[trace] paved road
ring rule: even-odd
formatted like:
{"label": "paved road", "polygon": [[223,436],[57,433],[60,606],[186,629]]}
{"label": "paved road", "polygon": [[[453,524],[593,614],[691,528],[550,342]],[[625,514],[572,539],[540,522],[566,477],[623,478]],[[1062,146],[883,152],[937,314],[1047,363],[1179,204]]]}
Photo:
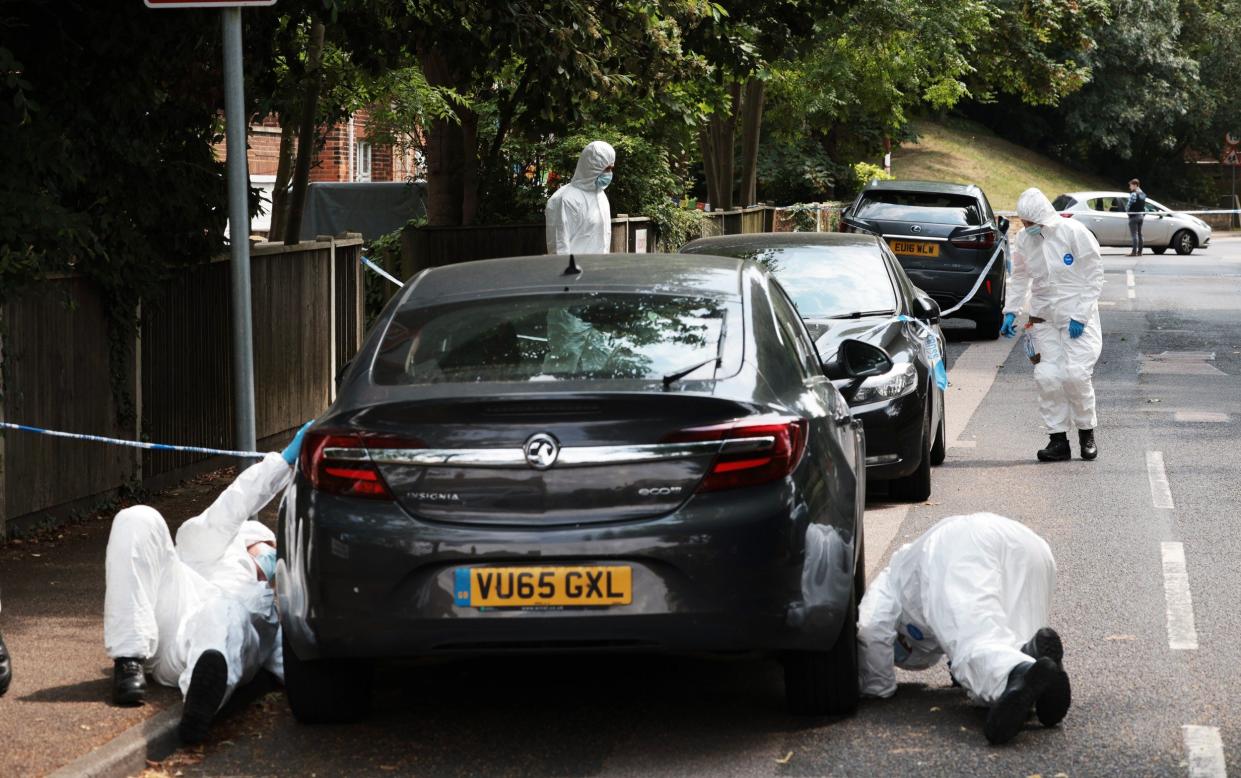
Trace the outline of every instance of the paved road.
{"label": "paved road", "polygon": [[943,669],[904,675],[893,699],[865,702],[855,718],[805,721],[784,714],[780,670],[771,662],[696,658],[549,658],[476,661],[392,668],[383,671],[373,717],[356,727],[298,727],[278,694],[223,723],[205,752],[175,765],[185,774],[311,774],[754,775],[1224,775],[1225,765],[1241,776],[1241,689],[1240,542],[1234,525],[1241,494],[1237,440],[1241,427],[1241,239],[1222,239],[1207,252],[1136,259],[1108,251],[1103,316],[1106,346],[1095,376],[1101,416],[1099,461],[1037,464],[1032,455],[1043,444],[1029,364],[1010,341],[972,342],[966,330],[950,325],[950,451],[927,505],[890,506],[877,494],[867,509],[868,569],[883,565],[894,548],[948,514],[987,509],[1021,519],[1049,540],[1060,566],[1053,621],[1067,640],[1066,665],[1074,679],[1074,708],[1058,730],[1029,729],[1007,748],[988,747],[980,732],[981,712],[968,706]]}

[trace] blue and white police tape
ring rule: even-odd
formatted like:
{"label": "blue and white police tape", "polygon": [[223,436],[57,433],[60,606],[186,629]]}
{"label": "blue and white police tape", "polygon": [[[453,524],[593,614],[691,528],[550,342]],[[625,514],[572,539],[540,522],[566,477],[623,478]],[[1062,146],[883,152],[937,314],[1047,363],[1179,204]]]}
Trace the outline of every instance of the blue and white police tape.
{"label": "blue and white police tape", "polygon": [[0,422],[0,430],[13,430],[69,439],[110,444],[146,450],[204,454],[242,458],[263,458],[266,454],[259,452],[225,450],[201,447],[154,443],[126,440],[86,434],[64,432],[8,422]]}
{"label": "blue and white police tape", "polygon": [[365,256],[360,256],[360,260],[363,265],[377,274],[395,284],[399,287],[403,288],[404,284],[381,267]]}
{"label": "blue and white police tape", "polygon": [[924,322],[904,314],[896,316],[897,320],[913,325],[922,337],[923,345],[928,361],[931,365],[935,383],[941,391],[946,389],[949,385],[946,367],[939,344],[938,337],[932,328]]}
{"label": "blue and white police tape", "polygon": [[979,275],[970,291],[954,306],[946,310],[941,310],[941,316],[946,317],[956,312],[968,302],[969,302],[978,291],[990,271],[996,260],[1000,255],[1007,244],[1007,237],[1003,237],[1000,241],[992,255]]}

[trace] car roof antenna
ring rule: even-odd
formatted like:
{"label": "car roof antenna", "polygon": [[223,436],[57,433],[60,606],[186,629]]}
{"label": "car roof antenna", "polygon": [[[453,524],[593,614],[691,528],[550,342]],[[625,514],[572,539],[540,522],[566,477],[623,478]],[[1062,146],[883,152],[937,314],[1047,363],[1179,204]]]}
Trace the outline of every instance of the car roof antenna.
{"label": "car roof antenna", "polygon": [[570,254],[569,263],[565,270],[563,271],[563,275],[569,276],[570,275],[578,275],[582,273],[581,268],[577,265],[574,254]]}

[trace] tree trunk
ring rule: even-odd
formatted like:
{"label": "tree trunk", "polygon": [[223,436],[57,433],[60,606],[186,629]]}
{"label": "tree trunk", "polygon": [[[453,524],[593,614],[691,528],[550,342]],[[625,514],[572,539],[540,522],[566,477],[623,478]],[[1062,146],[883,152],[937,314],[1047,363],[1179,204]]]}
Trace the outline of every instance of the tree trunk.
{"label": "tree trunk", "polygon": [[741,165],[741,176],[739,193],[740,205],[747,206],[755,204],[757,200],[757,160],[761,129],[761,123],[765,94],[765,82],[758,78],[752,78],[745,84],[741,110],[742,138]]}
{"label": "tree trunk", "polygon": [[288,190],[293,164],[294,125],[286,117],[282,117],[281,126],[281,136],[278,154],[278,164],[272,197],[271,214],[271,222],[268,235],[268,241],[273,242],[283,241],[284,229],[287,222]]}
{"label": "tree trunk", "polygon": [[730,85],[730,105],[726,112],[712,114],[701,137],[705,171],[709,193],[714,190],[711,203],[714,210],[727,210],[733,208],[735,142],[736,126],[740,97],[740,84],[736,83]]}
{"label": "tree trunk", "polygon": [[284,243],[288,245],[297,244],[299,237],[311,165],[316,146],[316,122],[322,79],[321,65],[324,45],[325,25],[316,19],[312,25],[308,47],[306,85],[298,131],[298,143],[296,160],[285,225]]}
{"label": "tree trunk", "polygon": [[461,180],[462,178],[461,225],[472,225],[477,214],[480,198],[480,186],[479,151],[477,134],[478,124],[478,116],[474,111],[463,108],[459,110],[462,153]]}
{"label": "tree trunk", "polygon": [[[425,139],[425,156],[427,180],[427,220],[430,225],[456,226],[463,224],[464,187],[466,170],[465,157],[464,128],[454,119],[436,119],[427,124]],[[457,88],[459,77],[451,65],[451,59],[434,42],[424,46],[420,45],[419,60],[424,74],[429,84],[438,87]],[[474,188],[477,193],[477,171],[475,166],[474,175]],[[471,148],[468,152],[476,156],[477,148]],[[464,117],[465,110],[459,109],[458,113]]]}

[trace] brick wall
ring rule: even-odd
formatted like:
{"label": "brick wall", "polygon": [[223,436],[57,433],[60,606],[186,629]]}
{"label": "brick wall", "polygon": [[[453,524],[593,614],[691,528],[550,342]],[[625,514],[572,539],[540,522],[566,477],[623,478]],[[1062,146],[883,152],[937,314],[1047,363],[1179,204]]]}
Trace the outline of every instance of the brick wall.
{"label": "brick wall", "polygon": [[[356,166],[352,158],[355,149],[350,143],[350,121],[346,120],[334,126],[327,134],[323,146],[312,164],[310,182],[344,182],[356,179]],[[275,176],[277,169],[281,129],[276,117],[267,117],[260,122],[251,125],[248,141],[249,145],[248,157],[251,176]],[[414,173],[414,159],[402,157],[395,159],[391,145],[371,145],[371,181],[403,180]],[[367,124],[370,113],[363,108],[353,115],[353,144],[367,140]],[[227,157],[225,144],[222,140],[213,147],[218,158],[222,160]]]}

